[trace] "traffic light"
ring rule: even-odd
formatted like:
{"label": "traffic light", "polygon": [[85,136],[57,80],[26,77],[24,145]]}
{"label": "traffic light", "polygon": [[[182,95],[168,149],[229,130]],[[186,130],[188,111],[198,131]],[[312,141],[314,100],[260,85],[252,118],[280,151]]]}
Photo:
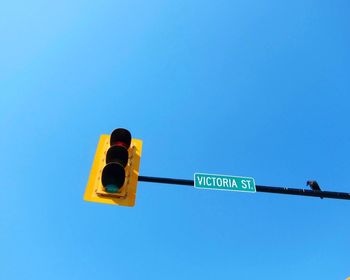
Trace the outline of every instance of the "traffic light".
{"label": "traffic light", "polygon": [[138,139],[133,139],[129,131],[122,128],[118,128],[113,131],[111,135],[101,135],[97,148],[95,156],[91,170],[89,179],[84,196],[84,200],[94,202],[113,204],[124,206],[134,206],[135,202],[138,177],[140,161],[142,149],[142,141]]}

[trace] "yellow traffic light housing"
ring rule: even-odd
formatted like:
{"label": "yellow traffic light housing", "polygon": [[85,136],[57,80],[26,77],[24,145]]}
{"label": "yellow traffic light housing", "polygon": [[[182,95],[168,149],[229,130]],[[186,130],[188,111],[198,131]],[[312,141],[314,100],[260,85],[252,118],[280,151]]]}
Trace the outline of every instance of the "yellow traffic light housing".
{"label": "yellow traffic light housing", "polygon": [[116,129],[109,135],[101,135],[98,145],[84,196],[85,201],[95,202],[120,205],[121,206],[134,206],[135,202],[140,162],[142,150],[142,141],[138,139],[132,139],[129,131],[122,129]]}

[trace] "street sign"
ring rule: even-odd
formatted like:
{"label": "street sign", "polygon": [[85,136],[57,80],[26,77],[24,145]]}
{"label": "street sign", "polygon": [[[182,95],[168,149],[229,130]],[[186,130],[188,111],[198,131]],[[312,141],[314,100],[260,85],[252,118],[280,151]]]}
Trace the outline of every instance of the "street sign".
{"label": "street sign", "polygon": [[202,189],[221,190],[229,191],[252,192],[256,192],[255,180],[251,177],[247,177],[233,176],[213,174],[195,173],[194,176],[194,187]]}

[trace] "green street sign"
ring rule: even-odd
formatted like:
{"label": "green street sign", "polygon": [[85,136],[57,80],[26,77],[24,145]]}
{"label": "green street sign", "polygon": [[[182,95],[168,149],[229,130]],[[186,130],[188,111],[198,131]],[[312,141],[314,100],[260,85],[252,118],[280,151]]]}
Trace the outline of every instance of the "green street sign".
{"label": "green street sign", "polygon": [[256,187],[254,178],[250,177],[231,176],[225,175],[212,174],[198,173],[194,173],[194,187],[202,189],[221,190],[229,191],[252,192],[256,192]]}

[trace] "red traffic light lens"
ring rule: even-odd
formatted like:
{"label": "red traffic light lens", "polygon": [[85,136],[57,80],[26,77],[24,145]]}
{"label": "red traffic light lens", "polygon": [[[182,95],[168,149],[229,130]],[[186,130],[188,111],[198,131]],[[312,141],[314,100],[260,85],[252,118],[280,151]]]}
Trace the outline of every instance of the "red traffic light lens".
{"label": "red traffic light lens", "polygon": [[122,128],[118,128],[113,131],[110,137],[110,145],[112,146],[117,145],[125,147],[127,149],[129,149],[131,142],[131,133],[127,130]]}

